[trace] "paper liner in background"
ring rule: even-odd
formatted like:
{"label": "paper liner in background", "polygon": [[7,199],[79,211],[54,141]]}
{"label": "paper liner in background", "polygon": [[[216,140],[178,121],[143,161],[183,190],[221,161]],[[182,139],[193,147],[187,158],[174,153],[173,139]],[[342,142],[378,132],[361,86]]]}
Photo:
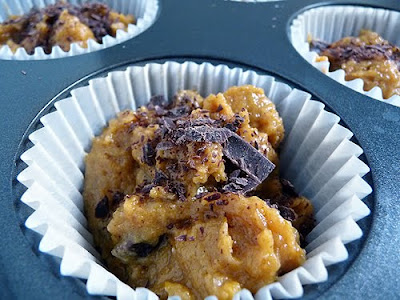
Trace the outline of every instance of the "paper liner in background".
{"label": "paper liner in background", "polygon": [[[121,29],[117,30],[116,37],[109,35],[103,37],[101,44],[92,39],[88,40],[88,48],[83,48],[77,43],[72,43],[70,50],[66,52],[58,46],[53,46],[51,54],[46,54],[42,47],[36,47],[33,55],[28,54],[23,47],[18,48],[14,54],[8,45],[0,46],[0,59],[11,60],[38,60],[59,58],[83,54],[107,48],[123,42],[136,36],[149,28],[155,21],[158,11],[158,0],[66,0],[70,3],[79,5],[88,2],[100,2],[106,4],[112,9],[120,13],[134,15],[137,24],[129,24],[127,31]],[[22,15],[28,12],[32,7],[41,8],[56,3],[58,0],[0,0],[0,22],[4,21],[11,15]]]}
{"label": "paper liner in background", "polygon": [[[287,298],[300,297],[303,293],[302,285],[325,281],[328,276],[326,266],[346,260],[348,255],[344,244],[362,237],[362,232],[356,222],[369,214],[369,208],[360,200],[372,192],[371,188],[362,178],[370,169],[357,157],[364,151],[350,140],[352,132],[338,124],[340,118],[324,110],[324,104],[310,99],[311,95],[274,80],[271,76],[258,75],[254,72],[220,65],[167,62],[162,64],[129,67],[126,71],[110,72],[107,77],[91,80],[87,86],[72,90],[71,97],[55,103],[56,111],[48,114],[40,119],[44,127],[32,133],[29,137],[34,146],[21,155],[21,159],[29,166],[18,175],[18,180],[28,188],[20,199],[36,211],[25,221],[27,227],[43,235],[38,250],[61,258],[61,274],[87,279],[87,289],[90,294],[115,296],[119,299],[135,299],[139,300],[156,297],[154,293],[142,288],[134,290],[119,280],[102,266],[92,240],[83,211],[82,191],[84,179],[84,158],[90,149],[93,137],[101,133],[109,120],[125,109],[134,109],[147,103],[152,95],[163,95],[169,100],[179,89],[195,89],[203,96],[223,91],[234,85],[252,84],[263,88],[266,94],[275,104],[284,121],[286,134],[281,157],[281,168],[283,176],[293,182],[297,191],[310,198],[315,208],[317,225],[307,237],[307,259],[304,265],[280,277],[278,281],[262,288],[255,294],[256,299]],[[242,290],[234,299],[254,299],[249,291]]]}
{"label": "paper liner in background", "polygon": [[345,81],[345,74],[344,70],[338,70],[334,72],[329,72],[329,61],[321,62],[316,61],[318,54],[310,49],[307,39],[309,34],[315,39],[331,43],[348,36],[358,36],[361,29],[368,29],[376,32],[384,38],[395,45],[400,46],[400,12],[395,11],[357,6],[324,6],[308,10],[297,17],[293,22],[290,29],[291,42],[295,48],[308,62],[321,71],[338,82],[358,92],[366,95],[378,100],[400,107],[400,96],[395,95],[387,99],[383,99],[382,91],[379,87],[375,87],[369,91],[364,91],[363,88],[364,83],[362,79],[356,79],[349,81]]}

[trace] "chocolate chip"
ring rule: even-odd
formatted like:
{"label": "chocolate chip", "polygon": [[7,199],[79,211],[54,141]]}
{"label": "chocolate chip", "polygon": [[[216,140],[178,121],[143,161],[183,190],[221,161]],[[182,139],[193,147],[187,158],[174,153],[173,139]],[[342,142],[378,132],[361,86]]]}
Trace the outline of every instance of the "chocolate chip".
{"label": "chocolate chip", "polygon": [[98,218],[106,218],[109,214],[109,208],[108,197],[106,196],[104,196],[102,200],[96,205],[95,212],[95,217]]}
{"label": "chocolate chip", "polygon": [[216,110],[217,113],[222,111],[223,109],[222,105],[220,104],[219,104]]}
{"label": "chocolate chip", "polygon": [[153,251],[154,247],[154,246],[149,244],[143,243],[140,243],[136,244],[132,244],[129,248],[129,250],[136,253],[138,257],[146,257]]}

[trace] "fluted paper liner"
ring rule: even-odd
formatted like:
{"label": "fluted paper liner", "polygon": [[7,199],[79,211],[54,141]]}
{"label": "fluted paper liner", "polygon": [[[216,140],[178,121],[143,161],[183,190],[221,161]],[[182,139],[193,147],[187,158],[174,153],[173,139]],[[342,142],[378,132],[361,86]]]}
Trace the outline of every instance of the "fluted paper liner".
{"label": "fluted paper liner", "polygon": [[[102,38],[102,44],[92,39],[88,39],[87,48],[80,47],[78,43],[72,43],[69,51],[64,51],[58,46],[53,46],[51,54],[46,54],[42,47],[36,47],[33,55],[28,54],[23,47],[18,48],[14,54],[8,45],[0,45],[0,59],[13,60],[38,60],[59,58],[83,54],[103,49],[121,43],[138,35],[150,27],[154,22],[156,18],[158,10],[158,0],[67,0],[66,2],[80,5],[89,2],[100,2],[106,4],[112,9],[120,13],[134,15],[137,24],[129,24],[126,32],[121,29],[117,30],[115,37],[107,35]],[[41,8],[56,3],[58,0],[0,0],[0,22],[4,22],[11,15],[22,15],[28,12],[32,7]]]}
{"label": "fluted paper liner", "polygon": [[331,78],[344,85],[358,92],[366,95],[378,100],[400,107],[400,95],[395,95],[387,99],[383,99],[382,91],[379,87],[375,87],[369,91],[363,91],[364,83],[362,79],[356,79],[349,81],[345,81],[345,72],[342,70],[337,70],[333,72],[329,72],[330,61],[324,61],[320,62],[316,61],[318,54],[310,49],[307,39],[309,34],[315,39],[331,43],[348,36],[358,36],[361,29],[368,29],[376,32],[384,38],[395,45],[400,46],[400,36],[397,28],[400,26],[400,12],[382,9],[372,8],[357,6],[324,6],[308,10],[297,17],[293,22],[290,29],[291,40],[294,47],[308,62]]}
{"label": "fluted paper liner", "polygon": [[[369,214],[369,208],[360,200],[371,192],[371,187],[361,178],[370,170],[358,157],[363,149],[350,141],[352,132],[338,124],[339,117],[325,110],[322,103],[311,99],[311,95],[278,82],[272,77],[236,68],[231,69],[223,65],[167,62],[163,64],[152,64],[130,67],[124,71],[110,72],[107,77],[91,80],[87,86],[72,90],[72,97],[54,103],[57,110],[41,118],[42,128],[32,133],[29,137],[34,146],[22,154],[21,158],[29,166],[19,174],[18,180],[28,188],[20,199],[36,211],[25,221],[27,227],[43,235],[39,247],[40,251],[62,258],[60,270],[63,275],[87,279],[87,289],[90,294],[115,296],[119,299],[154,299],[157,295],[144,288],[132,289],[104,268],[94,247],[83,211],[82,191],[84,179],[84,158],[90,149],[93,137],[101,133],[107,122],[123,110],[136,108],[147,103],[152,95],[163,95],[169,100],[179,89],[194,89],[204,96],[224,91],[234,85],[251,84],[263,88],[266,94],[275,104],[284,121],[286,132],[281,158],[281,167],[283,176],[293,182],[297,191],[310,198],[315,208],[316,226],[308,236],[307,259],[303,265],[279,278],[277,282],[264,286],[255,294],[255,299],[288,298],[300,297],[303,293],[302,285],[325,281],[328,277],[327,266],[348,259],[345,244],[361,237],[362,232],[356,222]],[[254,299],[249,291],[242,290],[234,299]]]}

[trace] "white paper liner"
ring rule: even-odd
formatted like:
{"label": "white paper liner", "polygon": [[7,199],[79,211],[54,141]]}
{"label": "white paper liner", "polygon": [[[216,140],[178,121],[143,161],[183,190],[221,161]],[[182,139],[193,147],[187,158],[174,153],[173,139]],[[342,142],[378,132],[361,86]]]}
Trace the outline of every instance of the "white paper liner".
{"label": "white paper liner", "polygon": [[[362,178],[370,169],[357,157],[362,153],[362,149],[350,141],[352,132],[338,124],[339,117],[324,110],[324,104],[310,99],[311,95],[274,80],[271,76],[259,75],[252,71],[244,71],[238,68],[231,69],[223,65],[214,66],[208,63],[198,64],[191,62],[182,63],[167,62],[163,64],[148,64],[143,67],[135,66],[126,70],[109,73],[107,77],[91,80],[87,86],[72,90],[72,97],[54,103],[57,110],[40,118],[44,127],[32,133],[29,137],[34,146],[22,154],[21,158],[29,166],[18,175],[18,180],[28,188],[20,199],[36,211],[25,221],[27,227],[43,235],[39,250],[62,258],[60,270],[63,275],[87,279],[87,289],[90,294],[115,296],[119,299],[155,299],[156,295],[146,289],[133,289],[123,283],[101,265],[98,254],[93,246],[92,236],[86,228],[87,222],[83,213],[82,190],[84,178],[84,157],[90,149],[92,138],[100,133],[109,120],[122,110],[133,109],[146,103],[152,95],[162,95],[169,100],[179,89],[195,89],[204,96],[223,91],[232,85],[252,84],[263,88],[266,94],[275,104],[284,121],[286,134],[281,160],[282,174],[293,183],[298,191],[310,198],[315,208],[316,227],[308,236],[307,259],[304,265],[282,276],[276,282],[261,288],[255,296],[256,299],[293,298],[303,296],[303,285],[325,281],[328,276],[326,266],[346,260],[348,255],[344,245],[361,237],[362,231],[355,222],[369,214],[369,208],[360,200],[372,192],[371,188]],[[249,291],[242,290],[234,299],[254,299]]]}
{"label": "white paper liner", "polygon": [[329,61],[321,62],[316,61],[318,54],[310,49],[307,39],[309,33],[315,39],[331,43],[347,36],[358,36],[361,29],[368,29],[376,32],[384,38],[395,45],[400,46],[400,35],[398,29],[400,25],[400,12],[382,9],[372,8],[357,6],[324,6],[308,10],[297,17],[293,22],[290,30],[291,40],[294,47],[308,62],[321,71],[338,82],[358,92],[384,102],[400,107],[400,95],[395,95],[387,99],[383,99],[382,91],[378,86],[368,91],[363,90],[364,83],[362,79],[356,79],[349,81],[345,81],[345,73],[342,69],[334,72],[329,72]]}
{"label": "white paper liner", "polygon": [[[150,27],[155,21],[158,10],[158,0],[65,0],[69,3],[79,5],[86,2],[101,2],[108,5],[112,9],[120,13],[134,15],[137,24],[129,24],[127,31],[120,29],[116,31],[116,38],[109,35],[103,37],[101,44],[92,39],[88,40],[88,48],[83,48],[77,43],[72,43],[70,50],[66,52],[58,46],[53,47],[51,54],[46,54],[42,47],[35,48],[34,54],[28,54],[23,47],[18,48],[14,54],[8,45],[0,46],[0,59],[11,60],[38,60],[59,58],[83,54],[107,48],[123,42],[138,35]],[[0,22],[4,21],[11,15],[22,15],[28,12],[33,7],[41,8],[56,3],[58,0],[0,0]]]}

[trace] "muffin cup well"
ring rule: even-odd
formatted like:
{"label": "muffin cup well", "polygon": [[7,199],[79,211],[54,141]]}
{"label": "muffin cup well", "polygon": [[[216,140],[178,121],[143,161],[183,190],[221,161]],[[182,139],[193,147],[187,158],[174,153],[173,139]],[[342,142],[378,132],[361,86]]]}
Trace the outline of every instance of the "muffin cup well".
{"label": "muffin cup well", "polygon": [[358,92],[384,102],[400,107],[400,95],[395,95],[387,99],[383,99],[382,91],[379,87],[375,87],[369,91],[363,91],[364,83],[362,79],[356,79],[349,81],[345,81],[345,72],[341,70],[329,72],[330,61],[317,61],[318,54],[310,49],[307,39],[309,34],[316,39],[331,43],[348,36],[358,36],[361,29],[368,29],[376,32],[384,38],[395,45],[400,46],[400,37],[398,29],[400,22],[400,12],[382,9],[354,6],[324,6],[308,10],[298,16],[293,22],[290,29],[290,35],[291,41],[294,47],[308,62],[331,78],[344,85]]}
{"label": "muffin cup well", "polygon": [[[36,47],[33,54],[28,54],[23,47],[18,48],[14,54],[8,45],[0,45],[0,59],[11,60],[40,60],[66,57],[88,53],[107,48],[123,42],[136,36],[148,29],[155,21],[158,11],[158,0],[68,0],[69,3],[80,5],[87,2],[100,2],[106,4],[112,9],[120,13],[134,15],[137,24],[129,24],[126,31],[118,29],[115,37],[109,35],[102,37],[102,44],[92,39],[87,41],[88,48],[83,48],[77,43],[72,43],[69,51],[64,51],[58,46],[53,46],[51,54],[46,54],[42,47]],[[0,9],[0,22],[4,22],[10,15],[22,15],[28,12],[32,7],[41,8],[56,3],[56,0],[39,0],[35,1],[17,0],[0,0],[0,6],[4,9]]]}
{"label": "muffin cup well", "polygon": [[[32,133],[29,137],[34,146],[22,154],[21,158],[29,166],[18,175],[18,180],[28,188],[20,200],[36,210],[26,221],[27,227],[43,235],[38,250],[61,258],[60,274],[87,279],[87,289],[90,294],[115,296],[119,299],[137,299],[156,298],[155,294],[144,288],[132,289],[104,268],[94,247],[92,237],[87,228],[87,221],[83,213],[82,191],[84,180],[84,157],[90,150],[93,137],[100,134],[110,119],[114,118],[122,110],[136,108],[147,103],[152,95],[162,95],[169,100],[180,89],[195,89],[203,96],[224,91],[230,86],[250,84],[263,88],[266,94],[275,104],[285,124],[286,136],[282,149],[281,168],[283,176],[293,182],[297,191],[310,198],[314,206],[317,225],[307,237],[307,260],[302,266],[280,277],[277,281],[262,288],[255,294],[256,299],[287,298],[300,297],[303,293],[302,285],[325,281],[328,277],[327,266],[347,259],[348,254],[344,244],[362,237],[362,232],[356,222],[369,214],[369,209],[360,199],[372,192],[371,188],[362,178],[370,169],[357,157],[362,154],[362,149],[350,141],[352,132],[338,124],[340,118],[324,110],[323,103],[311,99],[311,95],[278,82],[272,77],[236,68],[231,69],[223,65],[167,62],[163,64],[152,64],[130,67],[124,71],[110,72],[107,77],[91,80],[87,86],[72,90],[71,97],[55,103],[56,111],[41,117],[42,128]],[[235,298],[254,299],[249,291],[242,290]]]}

